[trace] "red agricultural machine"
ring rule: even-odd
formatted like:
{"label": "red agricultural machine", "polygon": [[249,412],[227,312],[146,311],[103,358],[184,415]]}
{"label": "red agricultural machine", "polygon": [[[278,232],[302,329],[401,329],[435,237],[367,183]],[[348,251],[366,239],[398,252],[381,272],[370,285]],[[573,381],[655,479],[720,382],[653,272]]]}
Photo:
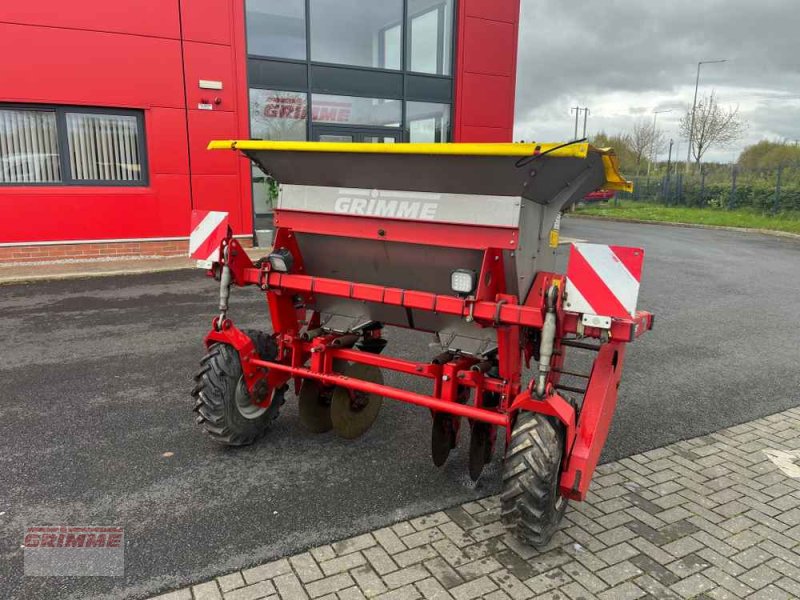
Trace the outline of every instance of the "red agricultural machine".
{"label": "red agricultural machine", "polygon": [[[279,184],[274,249],[255,263],[230,233],[219,243],[219,254],[208,273],[220,281],[220,312],[206,338],[207,352],[193,393],[199,423],[214,440],[229,445],[247,445],[262,436],[284,402],[290,383],[297,397],[301,422],[314,433],[331,430],[347,440],[360,436],[373,424],[385,397],[429,408],[433,462],[443,465],[463,428],[468,427],[470,475],[476,480],[492,455],[499,427],[505,432],[502,502],[502,520],[521,539],[534,545],[545,545],[555,531],[569,499],[584,499],[610,427],[627,345],[653,326],[650,313],[635,311],[644,252],[640,249],[592,244],[572,245],[566,275],[554,272],[561,211],[595,189],[630,189],[618,172],[614,154],[585,144],[350,144],[309,142],[215,141],[208,148],[241,151]],[[265,293],[273,329],[268,333],[238,330],[227,313],[231,286],[257,286]],[[432,355],[418,361],[386,355],[385,325],[433,334]],[[386,370],[416,376],[428,382],[428,394],[385,385]],[[589,355],[585,372],[570,370],[568,355]],[[524,380],[523,371],[533,360],[532,373]]]}

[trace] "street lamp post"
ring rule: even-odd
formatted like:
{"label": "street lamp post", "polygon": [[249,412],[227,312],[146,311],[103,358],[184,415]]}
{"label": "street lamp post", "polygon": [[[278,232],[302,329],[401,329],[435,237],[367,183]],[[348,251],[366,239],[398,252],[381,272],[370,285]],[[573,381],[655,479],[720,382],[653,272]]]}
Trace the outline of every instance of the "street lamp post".
{"label": "street lamp post", "polygon": [[657,116],[658,114],[672,112],[672,109],[659,110],[661,111],[655,110],[653,112],[654,116],[652,137],[650,153],[650,160],[648,164],[647,175],[649,183],[650,172],[651,166],[656,157],[655,147],[656,139],[656,128]]}
{"label": "street lamp post", "polygon": [[587,106],[585,109],[584,107],[584,112],[583,133],[583,137],[586,138],[587,126],[587,121],[590,110]]}
{"label": "street lamp post", "polygon": [[689,139],[687,157],[686,171],[688,175],[691,156],[694,133],[695,115],[697,98],[699,86],[700,70],[701,65],[706,64],[714,64],[727,62],[727,59],[720,59],[722,60],[704,61],[699,61],[697,65],[696,85],[695,89],[690,122]]}

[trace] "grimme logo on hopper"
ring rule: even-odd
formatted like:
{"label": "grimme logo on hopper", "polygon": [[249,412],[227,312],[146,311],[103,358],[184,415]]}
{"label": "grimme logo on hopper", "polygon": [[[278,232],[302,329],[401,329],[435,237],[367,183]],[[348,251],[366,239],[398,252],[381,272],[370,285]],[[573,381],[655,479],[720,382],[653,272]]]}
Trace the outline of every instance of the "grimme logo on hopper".
{"label": "grimme logo on hopper", "polygon": [[365,190],[340,190],[340,194],[334,205],[334,212],[353,215],[382,217],[418,220],[435,220],[438,209],[438,202],[429,201],[439,196],[435,194],[414,194],[407,192],[397,192],[373,190],[369,192]]}

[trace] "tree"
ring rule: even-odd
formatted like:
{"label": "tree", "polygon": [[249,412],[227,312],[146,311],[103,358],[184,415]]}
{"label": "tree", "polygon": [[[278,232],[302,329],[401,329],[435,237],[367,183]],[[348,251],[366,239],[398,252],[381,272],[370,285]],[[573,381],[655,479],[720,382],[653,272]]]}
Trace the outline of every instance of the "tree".
{"label": "tree", "polygon": [[631,134],[627,136],[632,154],[635,161],[636,170],[636,174],[639,175],[642,162],[651,160],[654,155],[663,148],[665,141],[663,132],[657,130],[649,119],[641,118],[634,123],[633,129]]}
{"label": "tree", "polygon": [[783,165],[795,165],[800,164],[800,146],[790,144],[783,142],[775,142],[763,140],[755,144],[747,147],[741,152],[737,162],[740,168],[746,170],[773,170]]}
{"label": "tree", "polygon": [[738,106],[725,108],[720,105],[713,90],[710,95],[702,97],[696,106],[694,113],[694,126],[692,132],[692,110],[691,106],[680,121],[680,130],[683,136],[692,141],[692,154],[696,164],[699,164],[704,154],[713,146],[727,147],[740,138],[744,133],[747,126],[740,116]]}

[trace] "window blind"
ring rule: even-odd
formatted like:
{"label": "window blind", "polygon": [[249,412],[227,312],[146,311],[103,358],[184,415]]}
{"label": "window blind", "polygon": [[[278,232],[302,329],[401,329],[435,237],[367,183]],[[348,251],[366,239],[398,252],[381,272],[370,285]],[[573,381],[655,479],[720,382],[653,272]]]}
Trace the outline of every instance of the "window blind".
{"label": "window blind", "polygon": [[138,126],[136,116],[106,114],[66,113],[67,135],[69,146],[69,164],[71,177],[75,180],[112,181],[137,181],[142,177],[139,153]]}
{"label": "window blind", "polygon": [[61,180],[55,112],[35,110],[0,110],[0,183],[55,183]]}

